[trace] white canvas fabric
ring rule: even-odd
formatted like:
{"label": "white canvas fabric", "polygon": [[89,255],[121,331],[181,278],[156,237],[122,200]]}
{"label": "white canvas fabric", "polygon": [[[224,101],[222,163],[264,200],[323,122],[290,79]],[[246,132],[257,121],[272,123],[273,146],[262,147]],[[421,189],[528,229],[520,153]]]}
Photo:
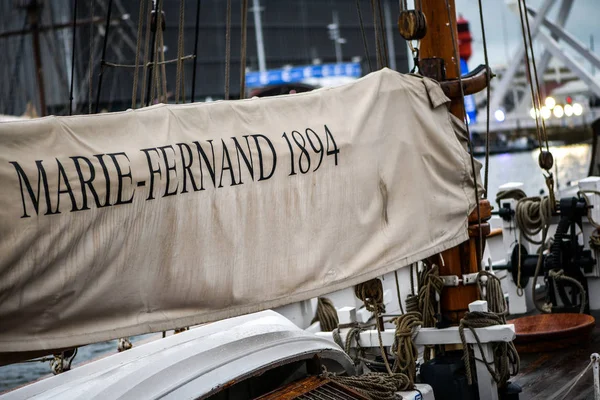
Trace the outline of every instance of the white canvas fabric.
{"label": "white canvas fabric", "polygon": [[467,240],[467,217],[475,204],[471,164],[464,143],[464,129],[451,118],[443,92],[433,81],[384,69],[344,86],[279,97],[202,104],[160,105],[133,111],[86,116],[54,117],[0,124],[0,353],[10,353],[64,348],[121,337],[188,326],[275,307],[329,293],[390,272]]}

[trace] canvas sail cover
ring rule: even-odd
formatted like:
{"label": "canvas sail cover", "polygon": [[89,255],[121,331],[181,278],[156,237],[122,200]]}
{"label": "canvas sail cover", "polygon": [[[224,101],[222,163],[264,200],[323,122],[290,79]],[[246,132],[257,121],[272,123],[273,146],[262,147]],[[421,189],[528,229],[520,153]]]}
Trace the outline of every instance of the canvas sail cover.
{"label": "canvas sail cover", "polygon": [[121,337],[193,325],[309,299],[371,279],[467,241],[467,217],[475,204],[473,175],[462,126],[447,111],[447,99],[434,81],[384,69],[344,86],[279,97],[199,104],[159,105],[134,111],[86,116],[56,117],[0,123],[0,354],[64,348]]}

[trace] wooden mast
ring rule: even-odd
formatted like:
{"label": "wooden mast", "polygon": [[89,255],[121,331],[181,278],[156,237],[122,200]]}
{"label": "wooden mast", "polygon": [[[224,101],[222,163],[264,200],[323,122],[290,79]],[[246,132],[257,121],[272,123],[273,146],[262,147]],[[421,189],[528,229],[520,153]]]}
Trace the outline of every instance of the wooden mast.
{"label": "wooden mast", "polygon": [[[455,0],[447,0],[450,8],[450,14],[451,20],[448,22],[448,13],[445,0],[422,0],[422,11],[425,16],[427,24],[427,33],[421,41],[419,50],[421,60],[433,59],[442,60],[445,71],[445,75],[429,76],[440,81],[458,78],[458,62],[455,58],[454,47],[458,48],[458,43],[454,46],[452,42],[452,37],[458,38],[456,19]],[[464,104],[460,98],[452,98],[451,112],[460,119],[464,120]],[[429,74],[426,67],[428,62],[424,61],[425,73]],[[448,27],[449,22],[453,33],[453,35]]]}
{"label": "wooden mast", "polygon": [[[458,43],[453,44],[453,38],[457,40],[458,36],[457,31],[455,0],[429,0],[422,0],[422,11],[425,16],[427,24],[427,33],[420,43],[420,69],[424,75],[440,81],[457,79],[459,72],[457,54]],[[485,244],[485,238],[489,233],[490,229],[489,224],[485,222],[491,217],[491,208],[488,200],[480,200],[479,217],[476,209],[469,217],[469,240],[455,247],[441,253],[444,260],[444,265],[440,265],[440,276],[456,276],[461,279],[467,274],[477,273],[481,268],[479,255],[483,253],[480,243]],[[471,284],[466,286],[463,281],[458,287],[444,287],[441,298],[441,310],[445,321],[451,324],[458,324],[460,320],[468,309],[468,304],[478,299],[477,285]],[[463,99],[461,95],[451,98],[450,112],[463,121],[465,114]],[[433,263],[440,264],[438,255],[429,259]],[[478,223],[480,219],[482,223],[481,230]],[[447,3],[450,9],[448,14]],[[484,237],[480,240],[480,234]],[[450,26],[454,33],[449,30]]]}

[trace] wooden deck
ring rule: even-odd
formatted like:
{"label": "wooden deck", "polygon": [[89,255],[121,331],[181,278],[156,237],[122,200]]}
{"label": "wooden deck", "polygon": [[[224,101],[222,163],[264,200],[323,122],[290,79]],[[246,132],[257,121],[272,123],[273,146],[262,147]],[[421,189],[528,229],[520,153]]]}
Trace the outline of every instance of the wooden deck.
{"label": "wooden deck", "polygon": [[[538,399],[547,399],[564,386],[572,379],[583,371],[590,361],[590,355],[595,352],[600,352],[600,324],[596,323],[590,342],[581,344],[565,349],[552,352],[520,354],[521,362],[520,374],[510,380],[521,386],[523,390],[519,400]],[[567,398],[571,400],[593,399],[593,376],[590,369],[581,379]],[[598,322],[600,318],[600,312],[593,312],[592,314]]]}

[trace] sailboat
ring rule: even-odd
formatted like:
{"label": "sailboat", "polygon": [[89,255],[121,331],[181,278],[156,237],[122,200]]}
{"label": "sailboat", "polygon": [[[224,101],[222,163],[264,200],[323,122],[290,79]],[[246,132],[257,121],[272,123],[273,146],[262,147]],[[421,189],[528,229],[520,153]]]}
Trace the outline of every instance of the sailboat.
{"label": "sailboat", "polygon": [[[503,234],[493,234],[489,223],[492,212],[480,175],[481,164],[473,158],[463,112],[464,96],[486,88],[492,75],[487,65],[462,78],[457,65],[455,2],[423,0],[414,11],[404,6],[399,19],[403,38],[421,42],[415,54],[420,74],[401,74],[386,68],[384,31],[376,27],[378,70],[347,85],[287,95],[206,103],[162,104],[119,112],[63,117],[54,116],[0,124],[0,204],[0,359],[4,364],[52,355],[57,375],[4,394],[0,398],[149,398],[374,399],[513,398],[519,391],[508,379],[518,372],[518,356],[514,347],[515,325],[506,321],[505,287],[484,260],[512,235],[520,197],[506,200]],[[119,353],[69,370],[73,349],[90,343],[172,330],[179,332],[141,345],[123,345]],[[159,55],[148,72],[150,94],[141,104],[167,95],[160,83]],[[527,250],[520,250],[512,269],[527,271],[533,259],[521,259]],[[580,298],[579,306],[586,307],[583,292],[568,288],[565,298]],[[382,25],[377,2],[373,2],[372,15]],[[160,15],[160,1],[154,4],[155,15]],[[160,28],[152,36],[160,44]]]}

